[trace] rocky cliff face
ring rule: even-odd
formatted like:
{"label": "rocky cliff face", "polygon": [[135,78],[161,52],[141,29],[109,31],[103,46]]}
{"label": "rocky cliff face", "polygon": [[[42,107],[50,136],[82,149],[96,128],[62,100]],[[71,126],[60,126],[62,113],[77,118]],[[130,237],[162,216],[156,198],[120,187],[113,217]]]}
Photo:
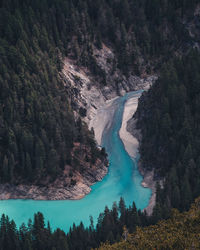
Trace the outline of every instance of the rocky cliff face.
{"label": "rocky cliff face", "polygon": [[62,176],[58,178],[53,182],[49,184],[43,186],[22,184],[18,185],[6,184],[0,184],[0,200],[15,199],[23,199],[46,200],[64,200],[68,199],[73,200],[81,199],[91,191],[91,186],[95,183],[102,180],[107,173],[108,169],[107,168],[107,162],[98,160],[93,166],[89,167],[86,164],[85,170],[81,175],[77,170],[73,174],[73,179],[69,178],[68,174],[68,170],[66,166],[66,172]]}
{"label": "rocky cliff face", "polygon": [[95,57],[96,62],[100,68],[104,77],[104,83],[102,83],[102,78],[95,76],[88,68],[84,67],[80,67],[76,65],[76,62],[67,58],[64,59],[64,64],[62,74],[63,81],[66,87],[70,93],[72,106],[77,118],[80,114],[84,121],[90,126],[90,121],[93,119],[97,112],[97,109],[104,105],[107,100],[110,100],[117,96],[123,95],[127,92],[134,91],[134,90],[148,88],[148,84],[151,85],[153,81],[157,78],[155,75],[151,76],[147,76],[147,75],[142,78],[134,75],[125,76],[120,70],[115,67],[116,62],[116,58],[114,52],[109,48],[103,45],[101,50],[94,48],[93,53]]}

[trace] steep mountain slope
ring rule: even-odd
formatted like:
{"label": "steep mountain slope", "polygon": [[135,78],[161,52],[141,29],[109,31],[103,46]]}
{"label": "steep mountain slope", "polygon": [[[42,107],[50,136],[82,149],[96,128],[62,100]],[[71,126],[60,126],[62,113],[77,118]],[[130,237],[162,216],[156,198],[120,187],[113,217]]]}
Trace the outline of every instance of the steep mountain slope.
{"label": "steep mountain slope", "polygon": [[163,187],[157,186],[157,203],[154,212],[159,218],[166,217],[170,208],[175,207],[182,211],[188,209],[191,203],[200,193],[200,160],[199,156],[200,138],[199,122],[200,112],[200,77],[199,73],[200,61],[200,55],[197,50],[193,50],[186,56],[172,60],[166,65],[163,68],[159,78],[148,93],[145,93],[142,97],[139,104],[138,110],[134,118],[137,118],[137,127],[141,129],[142,137],[140,148],[142,168],[146,171],[154,169],[155,175],[155,180],[160,178],[164,180]]}
{"label": "steep mountain slope", "polygon": [[[119,0],[111,1],[53,0],[49,1],[9,0],[0,2],[0,99],[1,103],[0,112],[0,163],[1,183],[46,185],[63,176],[65,171],[67,186],[72,186],[78,181],[78,175],[91,170],[87,167],[93,165],[95,173],[105,165],[105,154],[96,148],[93,135],[82,122],[80,118],[86,116],[85,120],[89,119],[87,115],[87,109],[93,105],[84,104],[87,96],[77,106],[77,100],[79,101],[81,81],[76,77],[70,82],[65,73],[68,66],[75,66],[79,69],[84,68],[84,73],[89,82],[87,89],[94,87],[104,99],[135,89],[137,84],[141,84],[141,80],[133,75],[145,77],[159,69],[162,62],[168,60],[174,53],[179,54],[186,53],[191,46],[198,46],[198,21],[199,9],[197,4],[199,1],[163,1]],[[94,106],[91,112],[96,112]]]}
{"label": "steep mountain slope", "polygon": [[[47,34],[45,25],[37,23],[37,18],[39,7],[33,10],[34,6],[33,1],[27,14],[26,10],[28,2],[24,1],[21,7],[18,1],[11,2],[1,3],[1,22],[0,31],[1,35],[0,46],[1,59],[0,80],[0,100],[1,104],[0,113],[0,183],[10,183],[1,187],[2,199],[11,198],[63,199],[64,198],[79,198],[90,191],[88,186],[101,179],[107,171],[107,162],[105,153],[96,147],[93,134],[88,130],[87,126],[82,123],[79,117],[75,119],[70,101],[69,90],[65,88],[61,77],[59,74],[62,68],[62,58],[61,53],[52,39],[51,34]],[[14,187],[17,184],[23,184],[23,186]],[[56,188],[59,192],[54,192]]]}
{"label": "steep mountain slope", "polygon": [[[45,228],[43,216],[39,213],[35,216],[34,223],[22,227],[17,231],[14,222],[3,216],[0,223],[0,249],[29,249],[69,249],[68,245],[73,249],[86,249],[90,246],[95,247],[105,240],[112,242],[119,240],[122,233],[123,224],[127,226],[132,233],[137,225],[144,226],[170,216],[171,207],[187,210],[195,197],[200,194],[199,123],[200,99],[199,95],[200,78],[199,73],[200,57],[198,53],[200,41],[200,0],[194,0],[82,0],[1,0],[0,5],[0,187],[0,199],[17,198],[52,199],[80,198],[90,191],[89,186],[103,177],[107,171],[107,163],[105,151],[97,148],[93,132],[88,130],[88,126],[98,107],[106,100],[142,86],[149,76],[160,73],[160,78],[149,92],[142,97],[136,117],[143,136],[141,142],[141,163],[144,170],[155,170],[155,180],[163,180],[164,186],[157,185],[157,203],[152,217],[148,217],[133,206],[123,210],[120,218],[118,208],[115,203],[110,211],[106,208],[99,218],[97,232],[92,223],[90,229],[84,229],[83,224],[73,228],[67,238],[61,230],[52,233],[50,227]],[[188,213],[180,214],[177,211],[172,219],[149,228],[137,230],[136,234],[130,236],[127,241],[114,246],[103,246],[108,249],[185,248],[199,249],[199,199],[196,204]]]}

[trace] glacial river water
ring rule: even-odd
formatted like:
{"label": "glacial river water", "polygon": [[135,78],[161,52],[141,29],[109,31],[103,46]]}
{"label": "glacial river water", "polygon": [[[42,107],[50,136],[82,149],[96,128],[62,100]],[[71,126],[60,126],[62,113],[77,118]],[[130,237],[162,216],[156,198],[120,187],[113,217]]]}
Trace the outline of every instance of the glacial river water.
{"label": "glacial river water", "polygon": [[133,201],[136,203],[137,208],[143,209],[147,206],[151,195],[151,190],[147,188],[143,188],[141,185],[142,177],[137,168],[137,159],[133,160],[131,158],[126,151],[122,142],[119,136],[119,132],[121,125],[124,106],[125,102],[132,96],[137,95],[138,91],[126,94],[126,95],[115,100],[116,109],[111,126],[103,131],[102,144],[106,149],[108,154],[110,164],[108,173],[101,182],[99,182],[92,186],[92,190],[91,193],[81,200],[72,201],[68,200],[62,201],[45,201],[23,200],[6,200],[0,201],[0,214],[4,213],[16,222],[17,226],[21,225],[23,222],[27,223],[29,218],[33,219],[33,214],[39,211],[43,213],[46,220],[49,220],[52,229],[60,228],[67,232],[73,223],[78,224],[82,221],[86,227],[90,224],[89,216],[92,215],[95,223],[100,212],[103,212],[105,205],[111,208],[114,201],[118,202],[121,196],[124,198],[127,205],[131,205]]}

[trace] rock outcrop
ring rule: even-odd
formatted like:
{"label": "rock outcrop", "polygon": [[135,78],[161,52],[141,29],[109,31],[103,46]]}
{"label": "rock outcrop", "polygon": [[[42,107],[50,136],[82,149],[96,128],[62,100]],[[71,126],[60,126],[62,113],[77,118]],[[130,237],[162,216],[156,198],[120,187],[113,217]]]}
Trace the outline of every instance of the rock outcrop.
{"label": "rock outcrop", "polygon": [[107,165],[106,167],[106,162],[98,162],[97,164],[98,168],[93,167],[86,170],[81,176],[80,173],[74,173],[74,183],[69,184],[69,179],[68,175],[62,175],[62,177],[58,178],[53,182],[45,186],[31,185],[22,184],[18,185],[6,184],[0,184],[0,200],[15,199],[22,199],[45,200],[64,200],[69,199],[74,200],[81,199],[91,191],[91,186],[98,181],[101,181],[106,174],[108,170]]}
{"label": "rock outcrop", "polygon": [[80,115],[81,111],[85,110],[84,114],[81,114],[84,120],[88,125],[91,129],[90,123],[97,113],[97,109],[98,109],[105,105],[105,102],[114,98],[118,96],[121,96],[128,92],[133,91],[140,89],[145,89],[149,87],[157,78],[155,75],[147,76],[143,78],[134,75],[124,76],[120,70],[114,67],[115,57],[114,52],[109,48],[103,45],[102,49],[98,50],[94,47],[94,54],[97,64],[101,69],[105,76],[105,82],[106,83],[102,84],[101,79],[94,75],[88,68],[84,67],[77,66],[75,61],[68,58],[64,58],[64,63],[63,70],[61,76],[66,87],[69,91],[69,94],[71,98],[71,103],[74,110],[75,116]]}

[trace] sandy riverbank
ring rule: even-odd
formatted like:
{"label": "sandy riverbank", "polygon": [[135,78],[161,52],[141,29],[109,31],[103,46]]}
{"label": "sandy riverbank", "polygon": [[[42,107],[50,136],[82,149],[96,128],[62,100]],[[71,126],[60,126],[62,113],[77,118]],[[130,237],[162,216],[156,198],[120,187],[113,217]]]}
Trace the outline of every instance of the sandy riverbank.
{"label": "sandy riverbank", "polygon": [[128,153],[132,158],[136,158],[138,151],[139,143],[136,137],[135,137],[128,131],[127,130],[127,125],[128,121],[132,118],[133,114],[136,112],[138,104],[138,100],[141,95],[141,93],[138,93],[133,97],[128,100],[127,101],[124,106],[124,109],[122,121],[122,125],[119,132],[120,137],[124,144],[125,148]]}
{"label": "sandy riverbank", "polygon": [[[140,133],[136,128],[136,121],[132,118],[137,109],[138,104],[138,100],[142,93],[138,93],[138,94],[131,98],[125,103],[124,108],[123,116],[122,121],[122,125],[119,134],[124,144],[125,149],[132,158],[136,158],[138,151],[139,145],[139,141],[141,137]],[[156,190],[154,178],[154,171],[146,171],[144,170],[139,162],[138,166],[140,172],[143,177],[143,181],[141,183],[142,186],[146,188],[150,188],[152,190],[152,194],[150,199],[149,204],[145,209],[148,215],[151,215],[153,211],[153,207],[155,206],[156,198]]]}
{"label": "sandy riverbank", "polygon": [[150,188],[152,190],[152,194],[150,199],[149,202],[148,206],[144,209],[148,215],[151,215],[153,213],[153,209],[156,203],[156,182],[154,180],[154,170],[150,171],[145,171],[142,167],[139,161],[138,166],[139,170],[142,176],[143,176],[143,180],[141,184],[142,186],[146,188]]}
{"label": "sandy riverbank", "polygon": [[90,121],[89,126],[90,130],[92,128],[94,129],[95,137],[96,140],[99,146],[101,143],[103,132],[106,127],[108,128],[110,126],[113,119],[113,116],[115,112],[116,108],[115,102],[114,101],[119,97],[117,97],[105,102],[105,105],[104,105],[97,110],[97,113],[95,117]]}

